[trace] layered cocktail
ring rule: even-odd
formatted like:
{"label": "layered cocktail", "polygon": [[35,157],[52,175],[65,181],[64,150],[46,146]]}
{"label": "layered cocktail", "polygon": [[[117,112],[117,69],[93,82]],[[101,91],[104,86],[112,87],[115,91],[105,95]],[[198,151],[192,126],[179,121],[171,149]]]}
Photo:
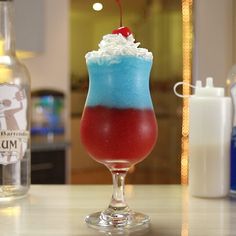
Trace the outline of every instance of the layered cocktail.
{"label": "layered cocktail", "polygon": [[86,55],[86,59],[89,75],[89,89],[81,123],[81,140],[86,149],[93,159],[107,166],[110,170],[113,176],[114,190],[112,200],[107,210],[93,214],[86,218],[87,223],[94,226],[107,227],[130,227],[148,222],[148,217],[142,214],[133,212],[129,209],[124,200],[124,179],[129,167],[143,160],[151,151],[155,144],[157,137],[157,124],[149,90],[149,77],[152,64],[152,55],[147,49],[139,48],[139,43],[135,43],[132,34],[125,36],[118,32],[115,34],[109,34],[105,36],[99,45],[99,50],[91,52]]}

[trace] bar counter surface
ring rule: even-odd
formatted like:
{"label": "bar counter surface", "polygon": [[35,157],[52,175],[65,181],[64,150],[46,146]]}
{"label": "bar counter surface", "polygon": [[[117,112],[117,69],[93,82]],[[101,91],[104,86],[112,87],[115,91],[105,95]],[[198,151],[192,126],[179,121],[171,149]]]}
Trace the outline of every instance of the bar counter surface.
{"label": "bar counter surface", "polygon": [[126,185],[126,196],[129,206],[134,210],[148,214],[151,218],[151,222],[149,227],[144,227],[136,231],[128,231],[120,233],[101,232],[87,227],[84,221],[84,217],[88,214],[105,208],[109,202],[112,190],[111,185],[32,185],[29,194],[24,198],[16,200],[12,202],[0,202],[0,236],[60,236],[115,235],[137,235],[160,236],[164,235],[169,236],[174,235],[179,236],[212,235],[216,236],[221,235],[236,235],[236,198],[212,199],[203,199],[189,197],[187,186],[173,185]]}

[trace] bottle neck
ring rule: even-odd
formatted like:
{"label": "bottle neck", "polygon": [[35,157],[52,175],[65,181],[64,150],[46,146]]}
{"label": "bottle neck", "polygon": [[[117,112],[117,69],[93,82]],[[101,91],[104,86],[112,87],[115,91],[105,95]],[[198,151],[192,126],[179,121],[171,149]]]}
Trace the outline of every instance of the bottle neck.
{"label": "bottle neck", "polygon": [[3,55],[15,55],[15,41],[14,28],[13,15],[14,11],[13,10],[14,6],[13,5],[13,1],[2,1],[0,0],[0,56]]}

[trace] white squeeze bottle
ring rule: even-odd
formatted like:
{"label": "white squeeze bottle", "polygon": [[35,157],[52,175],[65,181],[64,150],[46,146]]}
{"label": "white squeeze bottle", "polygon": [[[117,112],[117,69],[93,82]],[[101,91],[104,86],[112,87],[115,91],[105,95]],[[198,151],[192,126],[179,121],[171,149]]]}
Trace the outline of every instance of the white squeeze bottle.
{"label": "white squeeze bottle", "polygon": [[231,121],[231,99],[224,96],[224,88],[214,87],[212,78],[206,78],[206,87],[202,87],[201,81],[197,81],[194,95],[190,96],[189,101],[189,120],[190,124],[189,137],[189,189],[192,196],[209,198],[214,197],[222,197],[227,196],[229,192],[230,160],[230,142],[232,126]]}

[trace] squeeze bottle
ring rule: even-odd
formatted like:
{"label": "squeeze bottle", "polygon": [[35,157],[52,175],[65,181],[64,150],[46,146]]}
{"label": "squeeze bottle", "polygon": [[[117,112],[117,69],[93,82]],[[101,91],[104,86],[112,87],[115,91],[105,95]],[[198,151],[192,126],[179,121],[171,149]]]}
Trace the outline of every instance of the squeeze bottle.
{"label": "squeeze bottle", "polygon": [[229,192],[230,177],[230,142],[232,125],[231,124],[231,99],[224,96],[224,88],[214,87],[213,83],[213,79],[209,77],[206,80],[206,87],[202,86],[201,81],[197,81],[194,95],[190,96],[189,101],[189,171],[189,188],[191,196],[211,198],[227,196]]}

